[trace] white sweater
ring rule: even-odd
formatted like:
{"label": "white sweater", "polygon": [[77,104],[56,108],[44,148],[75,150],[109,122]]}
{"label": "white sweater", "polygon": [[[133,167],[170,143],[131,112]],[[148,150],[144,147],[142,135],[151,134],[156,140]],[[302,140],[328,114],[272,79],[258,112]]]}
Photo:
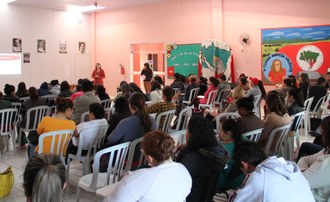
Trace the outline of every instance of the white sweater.
{"label": "white sweater", "polygon": [[303,157],[299,160],[298,165],[303,172],[304,177],[305,176],[309,183],[316,201],[318,202],[329,201],[330,201],[330,155],[328,154],[324,154],[324,149],[314,155]]}
{"label": "white sweater", "polygon": [[295,163],[289,161],[285,161],[282,157],[280,159],[274,156],[265,160],[256,167],[255,171],[247,175],[240,188],[230,197],[229,201],[242,202],[284,202],[288,201],[293,202],[313,202],[314,198],[312,194],[308,183]]}

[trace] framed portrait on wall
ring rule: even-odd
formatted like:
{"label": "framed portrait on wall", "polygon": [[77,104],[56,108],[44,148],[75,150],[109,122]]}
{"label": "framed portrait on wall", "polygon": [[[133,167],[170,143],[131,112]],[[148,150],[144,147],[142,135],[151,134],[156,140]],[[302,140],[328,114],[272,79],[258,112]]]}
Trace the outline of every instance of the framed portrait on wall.
{"label": "framed portrait on wall", "polygon": [[59,53],[62,54],[67,54],[67,42],[66,41],[64,42],[59,42]]}
{"label": "framed portrait on wall", "polygon": [[46,40],[40,39],[38,39],[37,42],[37,52],[40,53],[46,53]]}
{"label": "framed portrait on wall", "polygon": [[12,51],[15,52],[22,52],[22,39],[18,38],[13,38],[12,41]]}
{"label": "framed portrait on wall", "polygon": [[78,42],[78,52],[81,54],[85,54],[86,52],[86,42]]}
{"label": "framed portrait on wall", "polygon": [[30,63],[30,53],[23,53],[23,63]]}

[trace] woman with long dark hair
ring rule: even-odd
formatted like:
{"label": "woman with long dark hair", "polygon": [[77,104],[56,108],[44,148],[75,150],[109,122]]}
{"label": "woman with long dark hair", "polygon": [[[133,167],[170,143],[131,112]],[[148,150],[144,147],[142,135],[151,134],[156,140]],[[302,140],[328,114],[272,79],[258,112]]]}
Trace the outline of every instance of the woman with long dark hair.
{"label": "woman with long dark hair", "polygon": [[217,190],[217,181],[220,173],[224,168],[229,157],[228,153],[218,141],[211,123],[207,120],[201,117],[192,117],[189,122],[186,134],[187,144],[183,146],[177,158],[177,161],[183,164],[189,172],[193,180],[191,192],[186,199],[187,202],[201,202],[212,201],[213,197]]}
{"label": "woman with long dark hair", "polygon": [[144,76],[143,83],[144,81],[144,86],[146,94],[150,93],[151,85],[151,83],[150,83],[153,76],[153,72],[149,64],[150,63],[144,63],[144,66],[142,71],[141,72],[141,76]]}
{"label": "woman with long dark hair", "polygon": [[16,96],[20,98],[22,97],[26,97],[29,96],[28,91],[26,87],[26,86],[25,82],[20,82],[18,85],[16,93]]}
{"label": "woman with long dark hair", "polygon": [[133,141],[141,137],[146,133],[151,131],[156,130],[156,125],[155,121],[149,114],[145,105],[145,99],[141,93],[133,93],[129,99],[129,107],[132,114],[131,116],[127,118],[120,121],[117,126],[108,137],[108,143],[110,146],[126,142]]}

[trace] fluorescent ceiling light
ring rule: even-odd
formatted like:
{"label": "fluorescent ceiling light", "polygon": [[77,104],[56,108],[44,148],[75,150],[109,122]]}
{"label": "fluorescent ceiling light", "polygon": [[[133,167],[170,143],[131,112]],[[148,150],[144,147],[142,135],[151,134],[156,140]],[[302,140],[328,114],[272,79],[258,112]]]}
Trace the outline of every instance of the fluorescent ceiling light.
{"label": "fluorescent ceiling light", "polygon": [[3,4],[8,4],[17,0],[1,0],[0,3]]}
{"label": "fluorescent ceiling light", "polygon": [[85,6],[80,8],[79,11],[83,13],[84,12],[89,12],[103,9],[106,7],[95,5],[88,5],[90,6]]}

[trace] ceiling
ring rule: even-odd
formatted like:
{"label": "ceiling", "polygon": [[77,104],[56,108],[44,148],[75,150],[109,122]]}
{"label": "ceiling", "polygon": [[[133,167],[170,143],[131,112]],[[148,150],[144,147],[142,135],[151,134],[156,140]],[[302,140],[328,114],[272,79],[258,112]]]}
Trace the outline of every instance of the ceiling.
{"label": "ceiling", "polygon": [[96,1],[98,6],[103,6],[107,8],[99,11],[110,10],[118,9],[137,6],[145,4],[150,4],[165,1],[170,1],[168,0],[17,0],[9,4],[14,5],[32,7],[48,9],[65,11],[73,7],[78,7],[92,5],[93,5]]}

